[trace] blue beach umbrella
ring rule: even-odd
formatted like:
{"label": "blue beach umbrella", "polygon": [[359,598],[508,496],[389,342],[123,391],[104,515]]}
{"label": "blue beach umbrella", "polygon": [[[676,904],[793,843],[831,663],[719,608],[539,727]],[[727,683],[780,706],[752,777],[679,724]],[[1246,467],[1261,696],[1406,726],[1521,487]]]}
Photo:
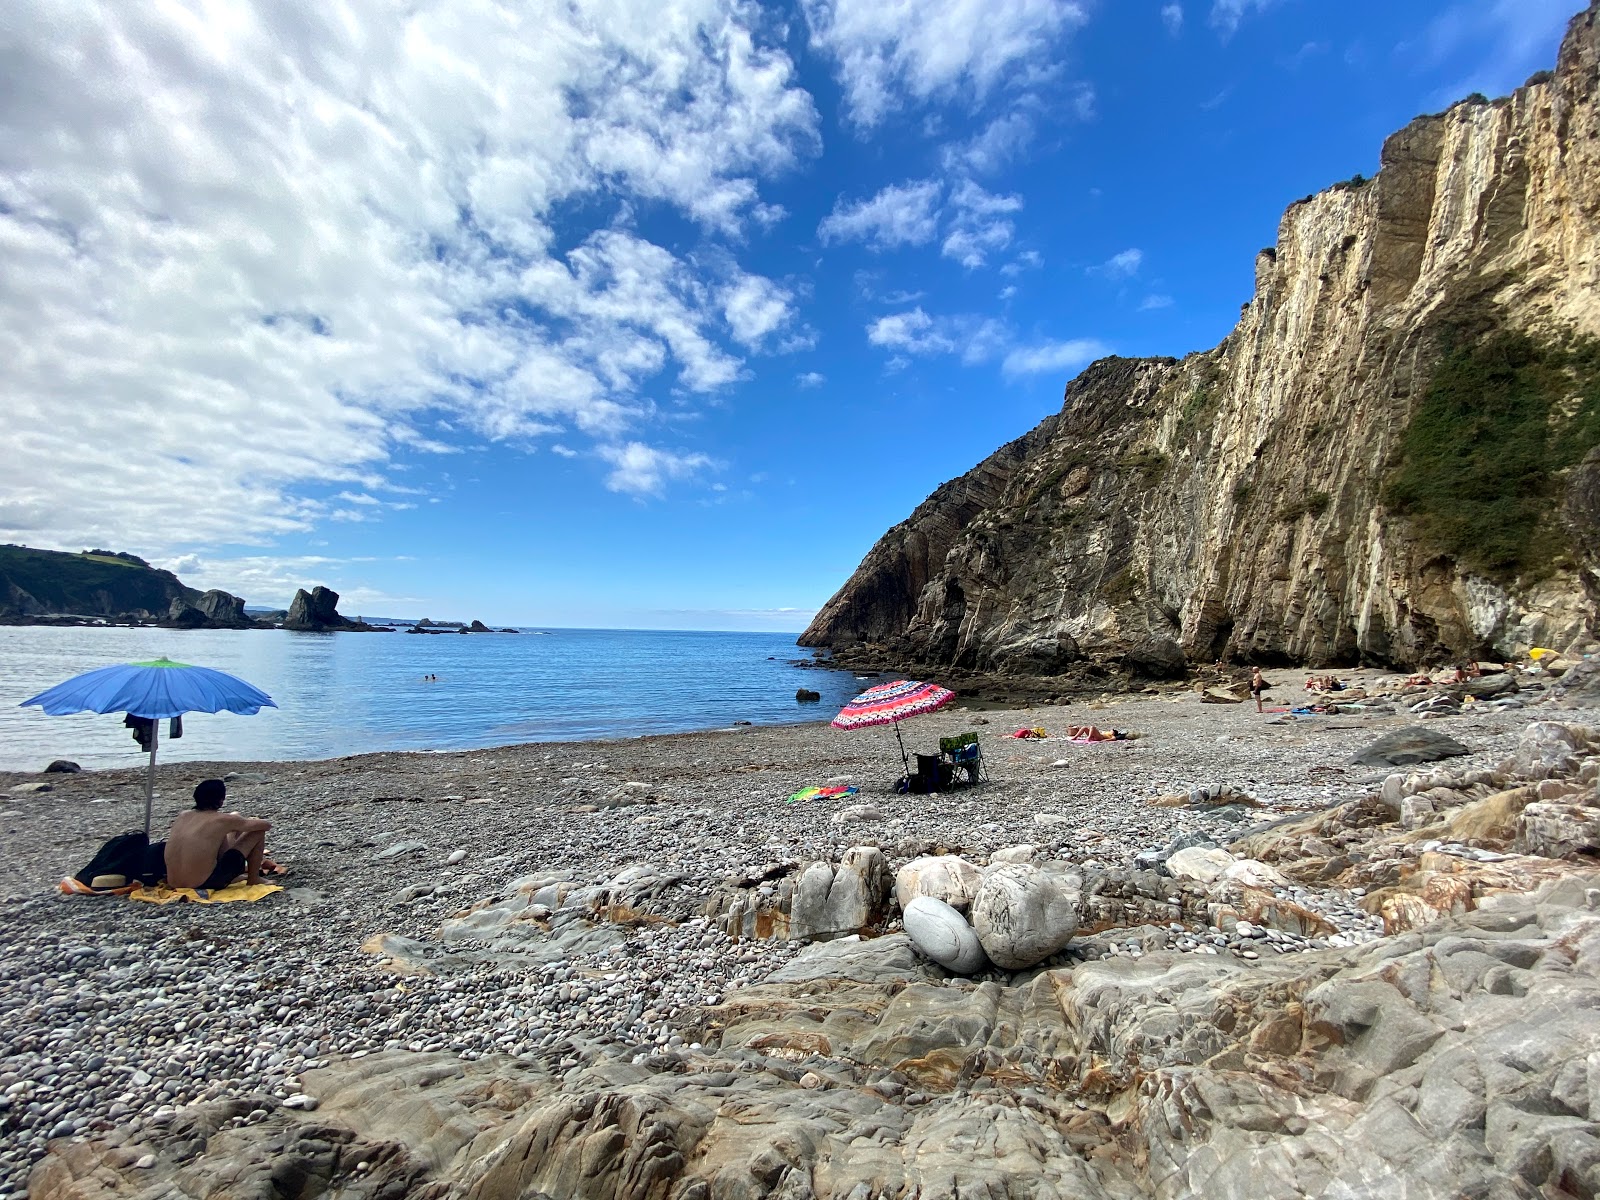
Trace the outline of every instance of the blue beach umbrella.
{"label": "blue beach umbrella", "polygon": [[[20,707],[39,705],[47,715],[66,715],[86,711],[101,713],[123,712],[131,716],[157,721],[191,712],[214,713],[224,711],[253,716],[263,707],[277,707],[268,694],[227,672],[162,659],[100,668],[75,677],[22,702]],[[154,771],[158,739],[157,729],[151,728],[145,811],[145,834],[149,833],[153,800]]]}

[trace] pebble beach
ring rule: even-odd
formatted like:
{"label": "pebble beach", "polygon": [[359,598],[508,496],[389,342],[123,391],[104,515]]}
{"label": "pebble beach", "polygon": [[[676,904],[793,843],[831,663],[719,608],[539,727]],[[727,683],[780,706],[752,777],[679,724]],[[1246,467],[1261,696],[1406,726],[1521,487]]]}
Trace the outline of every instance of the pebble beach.
{"label": "pebble beach", "polygon": [[[273,821],[268,852],[291,868],[282,891],[255,903],[153,905],[116,897],[58,895],[54,883],[82,866],[104,840],[141,822],[143,770],[0,775],[0,817],[11,875],[0,909],[6,966],[0,992],[0,1196],[19,1197],[48,1140],[118,1129],[133,1137],[191,1102],[263,1093],[290,1107],[316,1105],[301,1093],[301,1074],[330,1062],[385,1051],[531,1055],[557,1071],[577,1066],[589,1045],[693,1048],[695,1013],[788,962],[800,948],[778,941],[732,941],[696,912],[730,878],[757,879],[775,864],[837,858],[851,846],[878,845],[895,865],[934,850],[982,859],[1023,842],[1082,866],[1123,867],[1187,834],[1225,843],[1255,825],[1368,795],[1383,774],[1348,764],[1351,754],[1380,734],[1415,721],[1409,714],[1328,715],[1289,720],[1257,714],[1252,704],[1204,704],[1194,691],[1176,686],[1118,700],[971,713],[948,710],[905,725],[908,749],[931,749],[939,736],[973,728],[982,736],[989,783],[926,797],[891,790],[901,767],[891,730],[838,731],[818,723],[579,743],[542,743],[456,753],[390,753],[314,762],[180,763],[158,767],[155,836],[185,807],[193,784],[212,775],[229,779],[229,807]],[[405,972],[379,952],[384,938],[427,941],[445,921],[533,874],[597,884],[642,864],[679,875],[676,920],[641,921],[605,948],[546,961],[519,961],[457,945],[451,971]],[[1227,934],[1179,922],[1129,941],[1109,931],[1076,940],[1066,954],[1087,957],[1171,949],[1257,960],[1329,943],[1259,930]],[[1486,707],[1439,723],[1473,751],[1460,767],[1487,766],[1509,753],[1532,714]],[[1296,887],[1291,898],[1327,918],[1339,946],[1375,939],[1383,928],[1350,892]],[[1163,793],[1209,787],[1245,793],[1255,804],[1173,809],[1149,803]],[[1089,722],[1133,731],[1131,740],[1079,746],[1060,737],[1067,724]],[[850,782],[860,793],[828,801],[789,802],[798,788]],[[1014,741],[1003,736],[1022,726],[1046,728],[1046,741]]]}

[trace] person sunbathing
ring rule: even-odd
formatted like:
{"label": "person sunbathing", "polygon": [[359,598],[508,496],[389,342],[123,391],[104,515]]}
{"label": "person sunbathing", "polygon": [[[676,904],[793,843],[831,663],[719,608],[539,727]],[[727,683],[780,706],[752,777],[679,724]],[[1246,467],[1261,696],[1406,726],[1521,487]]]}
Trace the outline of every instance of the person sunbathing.
{"label": "person sunbathing", "polygon": [[1078,726],[1069,724],[1067,731],[1068,738],[1075,741],[1088,742],[1095,742],[1115,740],[1122,740],[1125,736],[1122,732],[1114,729],[1110,730],[1101,730],[1091,725]]}
{"label": "person sunbathing", "polygon": [[272,825],[267,820],[219,811],[227,793],[223,780],[209,779],[198,784],[193,792],[195,807],[174,820],[165,842],[161,844],[167,882],[170,887],[214,889],[226,887],[242,873],[252,886],[260,883],[263,870],[280,870],[265,855],[266,836]]}

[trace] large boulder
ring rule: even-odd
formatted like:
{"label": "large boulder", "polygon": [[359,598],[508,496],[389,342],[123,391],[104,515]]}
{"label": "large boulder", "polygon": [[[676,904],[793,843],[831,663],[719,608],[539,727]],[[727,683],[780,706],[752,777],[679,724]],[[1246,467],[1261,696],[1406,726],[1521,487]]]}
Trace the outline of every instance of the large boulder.
{"label": "large boulder", "polygon": [[982,872],[974,865],[955,855],[917,857],[898,871],[895,878],[895,900],[903,911],[918,896],[934,897],[958,912],[966,912],[981,884]]}
{"label": "large boulder", "polygon": [[1226,850],[1213,846],[1195,846],[1178,850],[1167,858],[1165,864],[1166,870],[1174,879],[1209,884],[1220,878],[1227,869],[1235,863],[1235,857]]}
{"label": "large boulder", "polygon": [[213,624],[240,627],[253,624],[245,614],[245,599],[219,589],[212,589],[203,593],[195,603],[195,607],[207,617]]}
{"label": "large boulder", "polygon": [[916,895],[904,907],[903,916],[905,932],[915,947],[929,958],[956,974],[971,975],[982,969],[987,960],[977,934],[961,914],[949,904],[931,895]]}
{"label": "large boulder", "polygon": [[283,625],[286,630],[317,632],[336,630],[364,629],[366,626],[348,620],[337,612],[339,593],[320,585],[308,592],[304,589],[297,590]]}
{"label": "large boulder", "polygon": [[1537,802],[1526,804],[1518,818],[1515,849],[1522,853],[1553,858],[1593,858],[1600,855],[1600,808],[1577,803]]}
{"label": "large boulder", "polygon": [[824,862],[811,863],[800,875],[794,891],[789,920],[790,941],[820,941],[874,930],[887,919],[892,876],[882,851],[875,847],[857,847],[846,851],[837,865]]}
{"label": "large boulder", "polygon": [[1353,756],[1350,761],[1353,765],[1381,766],[1406,766],[1470,753],[1469,748],[1452,738],[1433,729],[1422,726],[1410,726],[1383,735]]}
{"label": "large boulder", "polygon": [[987,869],[971,907],[971,921],[984,950],[995,964],[1010,971],[1032,967],[1066,947],[1077,930],[1079,903],[1078,878],[1046,871],[1030,864],[1004,863]]}
{"label": "large boulder", "polygon": [[1525,728],[1512,758],[1502,768],[1520,778],[1534,780],[1565,777],[1576,773],[1581,759],[1593,751],[1596,740],[1596,731],[1585,726],[1538,720]]}

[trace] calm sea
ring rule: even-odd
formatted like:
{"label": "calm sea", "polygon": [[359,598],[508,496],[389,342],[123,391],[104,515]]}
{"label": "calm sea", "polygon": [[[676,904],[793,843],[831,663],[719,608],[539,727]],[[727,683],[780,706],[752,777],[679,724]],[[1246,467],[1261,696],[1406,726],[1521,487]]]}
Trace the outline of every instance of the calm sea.
{"label": "calm sea", "polygon": [[[279,631],[168,631],[155,629],[4,627],[0,629],[0,769],[38,770],[54,758],[69,758],[86,767],[136,766],[143,760],[119,716],[50,717],[18,703],[47,687],[94,667],[163,657],[233,672],[269,692],[280,706],[251,717],[194,714],[185,719],[182,740],[160,743],[160,759],[274,760],[326,758],[373,751],[463,749],[532,741],[593,739],[719,728],[739,721],[772,724],[829,718],[852,696],[873,682],[842,671],[795,668],[790,661],[810,657],[783,634],[590,630],[435,636],[359,633],[308,634]],[[793,696],[800,686],[822,693],[821,703],[800,705]]]}

